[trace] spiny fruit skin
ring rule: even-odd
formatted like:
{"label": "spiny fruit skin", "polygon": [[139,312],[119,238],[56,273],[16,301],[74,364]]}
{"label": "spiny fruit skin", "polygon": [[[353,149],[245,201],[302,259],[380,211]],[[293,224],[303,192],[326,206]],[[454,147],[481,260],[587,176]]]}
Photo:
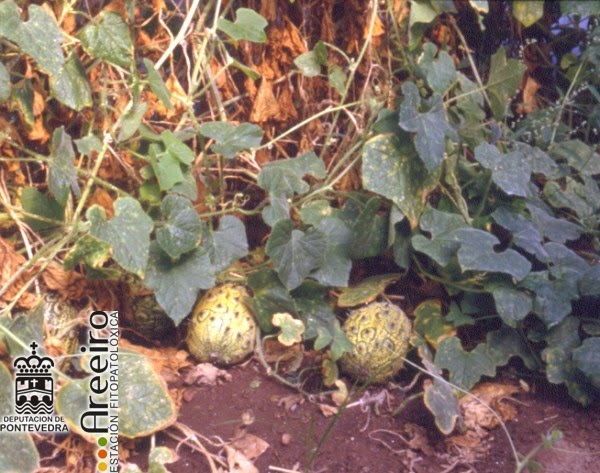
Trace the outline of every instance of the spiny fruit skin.
{"label": "spiny fruit skin", "polygon": [[133,300],[131,313],[125,316],[137,332],[150,339],[159,339],[168,335],[174,330],[175,326],[173,322],[158,303],[154,295],[153,294],[137,297]]}
{"label": "spiny fruit skin", "polygon": [[349,316],[343,326],[343,330],[354,347],[352,352],[344,354],[340,360],[342,370],[360,382],[381,383],[398,373],[404,363],[402,359],[408,351],[411,331],[411,322],[400,308],[387,302],[375,302],[350,312]]}
{"label": "spiny fruit skin", "polygon": [[196,359],[201,362],[209,362],[221,365],[228,365],[241,362],[254,351],[255,345],[257,325],[253,315],[245,304],[245,300],[249,295],[244,287],[230,284],[226,284],[214,288],[207,292],[195,307],[188,330],[187,343],[189,350]]}

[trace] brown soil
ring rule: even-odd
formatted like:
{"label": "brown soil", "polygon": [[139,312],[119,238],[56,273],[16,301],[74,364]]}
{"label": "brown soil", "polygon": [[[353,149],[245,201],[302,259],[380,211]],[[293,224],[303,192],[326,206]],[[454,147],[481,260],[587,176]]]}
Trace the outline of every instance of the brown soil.
{"label": "brown soil", "polygon": [[[383,387],[372,387],[361,394],[384,400],[375,408],[375,403],[363,408],[359,406],[349,407],[339,416],[325,417],[317,401],[304,399],[294,404],[295,392],[266,375],[260,366],[252,362],[244,366],[230,369],[231,380],[212,386],[207,385],[188,387],[178,421],[200,434],[216,441],[215,436],[226,442],[245,433],[253,434],[268,443],[268,449],[253,461],[260,473],[293,471],[310,472],[387,473],[410,472],[514,472],[517,466],[507,438],[502,428],[480,429],[477,440],[468,444],[450,441],[439,434],[428,411],[424,408],[421,399],[413,400],[398,416],[392,417],[389,413],[402,402],[404,396],[399,389],[388,389],[389,397],[384,399]],[[563,439],[552,449],[542,449],[533,457],[550,473],[573,471],[594,471],[593,465],[600,460],[600,410],[582,408],[570,401],[564,390],[544,384],[533,385],[529,393],[521,391],[513,396],[509,403],[517,408],[515,418],[505,423],[518,452],[524,455],[541,444],[542,436],[554,428],[562,431]],[[181,444],[178,449],[179,460],[167,466],[174,473],[211,471],[203,454]],[[135,451],[146,452],[129,459],[142,466],[147,455],[148,440],[136,444]],[[164,433],[157,435],[157,444],[176,448],[178,442]],[[218,453],[219,448],[211,447],[212,453]],[[247,419],[245,428],[241,418]]]}

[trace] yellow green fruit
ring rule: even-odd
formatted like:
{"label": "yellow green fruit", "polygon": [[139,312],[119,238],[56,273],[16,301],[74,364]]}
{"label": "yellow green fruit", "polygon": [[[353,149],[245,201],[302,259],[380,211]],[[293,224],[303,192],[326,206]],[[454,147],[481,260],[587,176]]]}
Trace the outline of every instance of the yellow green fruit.
{"label": "yellow green fruit", "polygon": [[411,332],[411,324],[405,313],[398,306],[385,302],[374,302],[351,312],[343,325],[343,329],[348,338],[353,345],[353,351],[342,356],[340,362],[342,370],[357,380],[362,382],[381,383],[397,374],[403,365],[403,359],[409,348],[409,340]]}
{"label": "yellow green fruit", "polygon": [[154,295],[147,295],[134,298],[131,304],[131,311],[126,313],[126,317],[129,322],[137,332],[146,337],[152,339],[159,339],[168,335],[173,331],[175,327],[174,323],[158,303]]}
{"label": "yellow green fruit", "polygon": [[200,362],[210,362],[221,365],[228,365],[241,362],[254,351],[255,345],[257,326],[253,315],[245,304],[248,294],[245,287],[227,284],[213,288],[207,292],[195,307],[188,329],[187,342],[188,347],[193,356]]}

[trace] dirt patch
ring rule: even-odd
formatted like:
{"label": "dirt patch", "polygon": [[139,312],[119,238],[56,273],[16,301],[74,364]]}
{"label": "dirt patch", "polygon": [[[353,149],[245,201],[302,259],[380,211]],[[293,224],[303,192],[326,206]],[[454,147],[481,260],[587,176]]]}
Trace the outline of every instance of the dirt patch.
{"label": "dirt patch", "polygon": [[[428,411],[424,408],[420,399],[413,400],[396,416],[389,415],[406,398],[399,389],[370,388],[361,395],[362,405],[355,402],[338,416],[325,417],[317,399],[307,400],[266,375],[259,365],[252,363],[230,369],[231,379],[214,386],[202,385],[189,388],[179,416],[179,422],[217,443],[248,433],[266,442],[269,447],[253,461],[259,472],[284,472],[288,471],[365,473],[430,472],[515,472],[515,459],[505,433],[498,427],[483,431],[484,438],[474,446],[457,445],[439,434]],[[554,428],[563,432],[563,439],[552,449],[542,449],[534,457],[548,472],[587,471],[600,457],[591,453],[600,445],[600,410],[584,409],[571,402],[563,390],[545,384],[533,385],[530,393],[518,392],[509,403],[516,407],[517,416],[506,424],[517,451],[524,456],[542,443],[542,436]],[[211,471],[202,454],[181,444],[178,449],[179,460],[167,467],[174,473]],[[176,448],[178,443],[165,433],[157,435],[157,444]],[[147,441],[141,441],[135,449],[146,452],[129,460],[142,463],[147,454]]]}

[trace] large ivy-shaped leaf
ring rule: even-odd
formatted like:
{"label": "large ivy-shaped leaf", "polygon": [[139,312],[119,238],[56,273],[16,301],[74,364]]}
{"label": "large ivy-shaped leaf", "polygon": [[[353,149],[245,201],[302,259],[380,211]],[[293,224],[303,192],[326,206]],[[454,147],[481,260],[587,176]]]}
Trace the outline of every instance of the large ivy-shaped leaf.
{"label": "large ivy-shaped leaf", "polygon": [[541,234],[549,240],[559,243],[565,243],[566,241],[575,240],[580,236],[583,230],[580,226],[563,218],[558,218],[554,217],[547,211],[531,203],[527,203],[527,208],[533,221]]}
{"label": "large ivy-shaped leaf", "polygon": [[474,349],[469,352],[463,350],[460,340],[457,337],[453,336],[440,341],[434,360],[435,365],[443,369],[448,369],[450,376],[450,382],[466,390],[471,389],[480,379],[482,375],[491,376],[495,376],[496,368],[494,364],[487,353],[485,344],[480,344]]}
{"label": "large ivy-shaped leaf", "polygon": [[530,180],[531,170],[528,163],[521,152],[516,151],[505,154],[500,153],[497,147],[488,143],[483,143],[475,148],[475,158],[484,168],[489,169],[492,173],[492,179],[497,186],[509,195],[514,195],[523,197],[527,195],[527,186]]}
{"label": "large ivy-shaped leaf", "polygon": [[537,358],[533,356],[532,351],[530,346],[521,333],[516,330],[505,325],[499,329],[494,331],[488,332],[486,339],[486,350],[489,358],[495,366],[503,366],[507,364],[511,357],[518,356],[529,369],[539,368]]}
{"label": "large ivy-shaped leaf", "polygon": [[273,331],[273,326],[271,322],[271,318],[274,313],[283,312],[296,313],[294,301],[279,279],[276,272],[272,270],[260,270],[249,275],[247,281],[250,288],[252,289],[253,295],[250,302],[255,315],[263,332],[269,333]]}
{"label": "large ivy-shaped leaf", "polygon": [[231,159],[244,150],[255,148],[259,146],[263,136],[263,131],[258,125],[247,123],[243,123],[237,126],[228,122],[210,122],[200,125],[200,131],[202,135],[218,142],[210,147],[215,153],[220,154],[226,158]]}
{"label": "large ivy-shaped leaf", "polygon": [[107,221],[104,209],[96,204],[86,211],[86,217],[91,223],[91,235],[112,245],[113,251],[113,257],[124,269],[142,276],[148,260],[150,240],[149,236],[153,227],[152,220],[145,214],[138,201],[130,197],[116,199],[114,204],[115,214],[113,220]]}
{"label": "large ivy-shaped leaf", "polygon": [[293,228],[293,222],[289,220],[279,220],[274,226],[266,246],[266,253],[272,260],[282,282],[288,290],[298,287],[309,274],[320,266],[327,246],[327,239],[321,232],[313,228],[309,229],[305,232]]}
{"label": "large ivy-shaped leaf", "polygon": [[184,181],[184,176],[180,162],[175,155],[165,150],[158,144],[152,143],[149,148],[148,159],[159,184],[160,190],[165,191],[173,190],[174,186]]}
{"label": "large ivy-shaped leaf", "polygon": [[[8,38],[15,40],[21,49],[32,57],[37,63],[39,67],[50,75],[58,74],[65,61],[61,46],[64,41],[63,35],[55,20],[45,9],[38,5],[30,5],[28,10],[29,20],[26,22],[20,23],[16,31]],[[14,22],[14,18],[11,14],[9,21]],[[4,28],[0,27],[0,31]]]}
{"label": "large ivy-shaped leaf", "polygon": [[507,207],[500,207],[491,214],[496,223],[508,230],[512,233],[512,242],[517,246],[535,256],[542,262],[547,261],[548,255],[542,244],[543,237],[538,228],[533,222],[521,214]]}
{"label": "large ivy-shaped leaf", "polygon": [[133,58],[133,47],[128,26],[120,15],[114,12],[103,10],[96,18],[83,29],[80,36],[83,47],[91,56],[102,59],[112,64],[119,66],[126,67],[130,65]]}
{"label": "large ivy-shaped leaf", "polygon": [[267,38],[264,30],[268,23],[262,16],[252,9],[244,8],[240,8],[236,10],[236,18],[235,23],[223,18],[219,18],[217,22],[217,28],[227,34],[236,41],[242,40],[246,40],[259,43],[264,43]]}
{"label": "large ivy-shaped leaf", "polygon": [[443,94],[456,79],[457,75],[453,60],[447,52],[442,50],[438,53],[437,47],[432,43],[428,42],[423,45],[423,51],[418,60],[419,68],[422,70],[429,85],[433,91]]}
{"label": "large ivy-shaped leaf", "polygon": [[416,133],[414,140],[415,146],[419,156],[429,171],[437,169],[444,159],[445,149],[445,137],[448,136],[457,139],[456,134],[447,121],[442,96],[436,92],[430,99],[423,101],[427,111],[419,112],[421,100],[417,86],[413,83],[407,81],[402,86],[404,99],[400,107],[399,124],[404,130]]}
{"label": "large ivy-shaped leaf", "polygon": [[428,341],[433,347],[437,347],[439,339],[455,334],[455,327],[448,323],[447,319],[442,314],[441,301],[437,300],[426,300],[418,305],[414,312],[415,316],[414,325],[414,330]]}
{"label": "large ivy-shaped leaf", "polygon": [[309,189],[309,185],[302,179],[306,175],[310,175],[320,179],[325,177],[326,173],[324,163],[318,158],[314,152],[309,152],[295,158],[277,161],[266,164],[259,174],[257,180],[260,187],[268,191],[270,203],[263,211],[263,218],[268,225],[274,225],[278,220],[289,218],[289,208],[288,199],[295,194],[305,194]]}
{"label": "large ivy-shaped leaf", "polygon": [[551,155],[557,160],[561,159],[565,161],[582,175],[595,175],[600,174],[600,155],[593,146],[588,145],[579,140],[571,140],[561,142],[553,146],[550,150]]}
{"label": "large ivy-shaped leaf", "polygon": [[436,426],[445,435],[449,435],[454,429],[457,420],[461,417],[458,399],[454,393],[452,386],[441,377],[442,372],[439,368],[424,358],[423,363],[428,371],[434,375],[433,383],[427,381],[424,385],[424,401],[427,408],[434,414]]}
{"label": "large ivy-shaped leaf", "polygon": [[413,147],[410,143],[403,142],[393,135],[379,135],[366,142],[362,152],[362,179],[365,189],[370,190],[390,199],[408,219],[412,228],[416,228],[420,216],[424,209],[427,196],[438,186],[440,171],[429,172],[422,162],[416,159]]}
{"label": "large ivy-shaped leaf", "polygon": [[420,221],[420,229],[431,234],[431,239],[428,238],[421,234],[417,234],[412,237],[412,244],[415,250],[426,254],[442,266],[446,266],[459,249],[461,243],[455,234],[455,230],[466,227],[466,222],[460,215],[456,214],[439,211],[429,206],[423,215]]}
{"label": "large ivy-shaped leaf", "polygon": [[507,59],[504,48],[500,47],[496,53],[491,58],[491,63],[488,82],[488,92],[491,102],[491,107],[493,115],[496,120],[502,121],[509,103],[509,99],[515,95],[521,81],[525,68],[522,62],[515,59]]}
{"label": "large ivy-shaped leaf", "polygon": [[585,373],[595,387],[600,389],[600,337],[593,337],[584,340],[581,346],[573,350],[573,359],[578,369]]}
{"label": "large ivy-shaped leaf", "polygon": [[366,204],[352,225],[352,229],[354,236],[350,249],[350,255],[352,258],[359,259],[376,256],[383,253],[388,248],[388,233],[389,227],[387,215],[382,215],[378,212],[381,206],[381,199],[377,197],[373,197],[366,202]]}
{"label": "large ivy-shaped leaf", "polygon": [[162,248],[171,258],[175,259],[179,258],[182,254],[192,250],[200,243],[202,231],[205,226],[192,204],[188,199],[181,196],[170,194],[165,197],[161,204],[161,210],[165,220],[162,226],[157,229],[156,234],[157,240]]}
{"label": "large ivy-shaped leaf", "polygon": [[339,218],[328,217],[321,220],[317,228],[325,236],[326,244],[324,255],[320,267],[310,275],[322,284],[328,286],[346,286],[349,280],[352,263],[350,256],[350,247],[354,237],[352,230]]}
{"label": "large ivy-shaped leaf", "polygon": [[493,248],[501,242],[493,235],[484,231],[473,228],[460,228],[453,232],[455,236],[461,243],[460,248],[457,253],[459,264],[463,270],[469,270],[505,273],[513,276],[518,280],[523,279],[529,272],[531,268],[531,264],[527,259],[517,252],[511,249],[507,249],[502,252],[496,252]]}
{"label": "large ivy-shaped leaf", "polygon": [[516,327],[517,323],[525,318],[533,310],[533,302],[532,297],[525,293],[507,285],[498,285],[487,289],[492,293],[498,314],[507,325],[511,327]]}
{"label": "large ivy-shaped leaf", "polygon": [[571,311],[571,300],[578,298],[578,291],[577,282],[568,278],[563,278],[557,279],[551,278],[548,271],[537,271],[529,274],[521,283],[522,286],[534,292],[534,300],[533,311],[545,322],[548,327],[552,327],[561,322]]}
{"label": "large ivy-shaped leaf", "polygon": [[185,254],[174,264],[171,259],[160,247],[156,241],[150,245],[148,265],[146,272],[145,283],[154,290],[157,301],[175,323],[179,324],[190,312],[193,307],[200,289],[209,289],[214,286],[215,276],[208,252],[203,246]]}
{"label": "large ivy-shaped leaf", "polygon": [[567,208],[572,210],[585,221],[590,221],[592,226],[597,224],[596,214],[600,208],[600,190],[596,181],[586,176],[582,176],[583,184],[570,177],[565,178],[566,186],[555,181],[550,181],[546,182],[543,191],[549,202],[554,208]]}
{"label": "large ivy-shaped leaf", "polygon": [[50,190],[58,202],[64,206],[68,197],[69,189],[78,197],[81,194],[77,180],[76,171],[74,163],[75,155],[71,138],[69,134],[64,131],[64,125],[54,131],[52,138],[52,143],[51,147],[52,151],[50,165],[48,183]]}
{"label": "large ivy-shaped leaf", "polygon": [[237,218],[233,216],[227,215],[220,218],[218,230],[212,232],[212,244],[209,248],[209,254],[210,254],[214,272],[218,273],[224,270],[232,263],[244,257],[248,254],[248,244],[245,225]]}
{"label": "large ivy-shaped leaf", "polygon": [[32,216],[28,216],[24,219],[32,229],[37,231],[60,226],[64,220],[65,207],[50,196],[39,192],[36,188],[27,186],[23,188],[21,196],[21,202],[23,209],[27,212],[44,218],[46,220],[38,219]]}
{"label": "large ivy-shaped leaf", "polygon": [[65,105],[77,111],[92,105],[92,94],[90,85],[85,72],[79,60],[75,54],[70,54],[58,73],[55,74],[50,77],[50,87],[52,96]]}

